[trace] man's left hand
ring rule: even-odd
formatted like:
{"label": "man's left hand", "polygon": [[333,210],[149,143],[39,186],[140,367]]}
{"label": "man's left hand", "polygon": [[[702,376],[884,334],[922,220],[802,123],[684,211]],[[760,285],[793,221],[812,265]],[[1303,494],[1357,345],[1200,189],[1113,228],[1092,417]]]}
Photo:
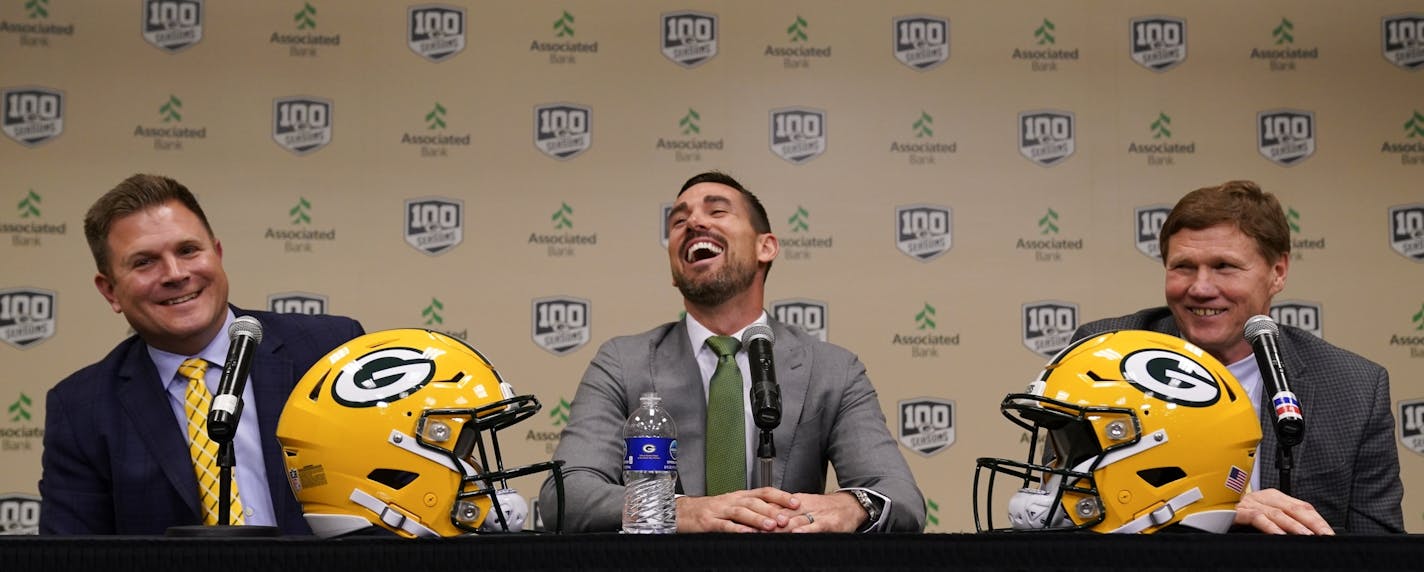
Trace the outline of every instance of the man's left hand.
{"label": "man's left hand", "polygon": [[776,532],[795,532],[799,533],[822,532],[837,532],[848,533],[858,531],[865,523],[869,516],[850,492],[840,491],[825,495],[799,493],[792,495],[801,502],[796,512],[782,511],[777,520],[785,523],[777,528]]}

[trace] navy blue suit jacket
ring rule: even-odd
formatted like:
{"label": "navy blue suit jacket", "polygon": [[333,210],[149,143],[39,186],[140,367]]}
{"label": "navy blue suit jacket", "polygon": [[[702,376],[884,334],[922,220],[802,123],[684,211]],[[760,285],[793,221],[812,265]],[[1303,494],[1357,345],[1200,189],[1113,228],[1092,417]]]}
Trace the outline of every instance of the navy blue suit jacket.
{"label": "navy blue suit jacket", "polygon": [[[48,392],[42,460],[40,534],[85,534],[162,535],[169,526],[201,524],[197,486],[183,430],[176,422],[146,344],[135,335],[125,340],[100,361],[70,375]],[[257,349],[250,374],[257,409],[267,479],[279,528],[285,534],[311,534],[287,482],[283,458],[274,432],[290,391],[314,363],[343,343],[364,333],[360,324],[350,318],[246,311],[233,307],[234,314],[255,316],[263,325],[263,338]]]}

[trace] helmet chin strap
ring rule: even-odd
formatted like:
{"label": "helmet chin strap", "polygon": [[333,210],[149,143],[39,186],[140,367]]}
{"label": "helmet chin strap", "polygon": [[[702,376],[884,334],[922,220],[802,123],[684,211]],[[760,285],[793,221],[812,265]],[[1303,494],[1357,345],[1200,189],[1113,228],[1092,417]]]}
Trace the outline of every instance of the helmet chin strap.
{"label": "helmet chin strap", "polygon": [[353,490],[349,498],[353,502],[375,514],[381,522],[389,526],[406,532],[417,537],[427,537],[431,538],[440,536],[436,531],[421,524],[413,517],[409,516],[402,510],[394,505],[386,503],[358,488]]}
{"label": "helmet chin strap", "polygon": [[1137,518],[1110,532],[1112,533],[1133,534],[1152,527],[1159,526],[1169,523],[1175,518],[1177,512],[1190,505],[1203,499],[1203,495],[1198,487],[1194,487],[1169,500],[1163,505]]}

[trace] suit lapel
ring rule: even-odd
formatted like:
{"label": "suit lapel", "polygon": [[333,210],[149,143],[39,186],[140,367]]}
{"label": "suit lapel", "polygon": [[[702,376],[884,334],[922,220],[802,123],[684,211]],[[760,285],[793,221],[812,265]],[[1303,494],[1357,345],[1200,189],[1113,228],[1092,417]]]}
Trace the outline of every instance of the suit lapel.
{"label": "suit lapel", "polygon": [[[698,496],[705,495],[705,467],[706,393],[689,339],[685,321],[678,321],[661,337],[652,339],[649,385],[663,398],[662,404],[677,423],[678,435],[678,475],[683,494]],[[627,398],[629,411],[639,406],[640,395],[630,392]]]}
{"label": "suit lapel", "polygon": [[780,388],[782,411],[781,422],[773,432],[773,436],[777,451],[773,472],[772,485],[783,490],[791,490],[802,487],[800,483],[788,483],[788,466],[791,456],[791,450],[810,386],[810,368],[806,366],[808,349],[785,324],[772,320],[776,338],[774,354],[777,383]]}
{"label": "suit lapel", "polygon": [[167,394],[149,355],[146,344],[135,343],[120,367],[117,391],[121,407],[134,426],[139,440],[152,455],[151,461],[159,466],[174,491],[195,514],[199,513],[196,477],[182,428],[175,427],[176,421],[172,414]]}

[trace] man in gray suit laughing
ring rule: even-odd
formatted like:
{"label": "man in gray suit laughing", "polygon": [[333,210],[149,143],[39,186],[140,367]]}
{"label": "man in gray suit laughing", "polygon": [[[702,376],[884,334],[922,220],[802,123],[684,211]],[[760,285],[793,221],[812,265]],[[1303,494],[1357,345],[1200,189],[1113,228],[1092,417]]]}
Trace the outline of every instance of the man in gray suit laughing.
{"label": "man in gray suit laughing", "polygon": [[1387,372],[1383,367],[1291,326],[1281,327],[1280,354],[1290,387],[1299,397],[1306,427],[1302,443],[1295,447],[1290,496],[1278,489],[1277,444],[1271,408],[1260,408],[1265,387],[1242,327],[1251,316],[1269,313],[1272,298],[1284,288],[1290,261],[1290,236],[1287,220],[1276,197],[1249,181],[1231,181],[1218,186],[1199,189],[1180,199],[1164,223],[1159,241],[1166,272],[1165,291],[1167,305],[1084,325],[1074,334],[1074,340],[1117,329],[1152,330],[1184,338],[1221,360],[1241,383],[1259,412],[1263,434],[1250,489],[1237,506],[1235,525],[1277,534],[1311,534],[1404,532],[1401,507],[1402,492]]}
{"label": "man in gray suit laughing", "polygon": [[[563,529],[576,532],[613,531],[620,527],[623,501],[621,428],[643,393],[656,390],[678,427],[679,496],[676,502],[678,532],[821,532],[922,531],[925,523],[925,502],[887,426],[876,393],[856,355],[768,317],[763,307],[765,278],[780,248],[760,201],[730,176],[712,171],[695,176],[684,184],[668,219],[668,253],[674,282],[684,297],[687,318],[636,335],[613,338],[602,346],[581,380],[554,459],[565,461],[566,515]],[[774,333],[775,377],[781,388],[782,420],[773,433],[777,448],[769,487],[750,488],[756,431],[746,390],[740,390],[741,411],[731,417],[741,423],[718,423],[722,407],[709,414],[709,392],[716,392],[713,376],[720,360],[733,359],[751,387],[746,347],[719,358],[718,339],[736,338],[755,323],[769,325]],[[709,432],[720,443],[728,442],[720,432],[729,425],[734,431],[731,442],[741,441],[728,462],[722,446],[709,453]],[[545,481],[540,506],[555,507],[553,483]],[[827,464],[834,466],[840,488],[826,494]],[[552,509],[543,514],[547,527],[554,528]]]}

